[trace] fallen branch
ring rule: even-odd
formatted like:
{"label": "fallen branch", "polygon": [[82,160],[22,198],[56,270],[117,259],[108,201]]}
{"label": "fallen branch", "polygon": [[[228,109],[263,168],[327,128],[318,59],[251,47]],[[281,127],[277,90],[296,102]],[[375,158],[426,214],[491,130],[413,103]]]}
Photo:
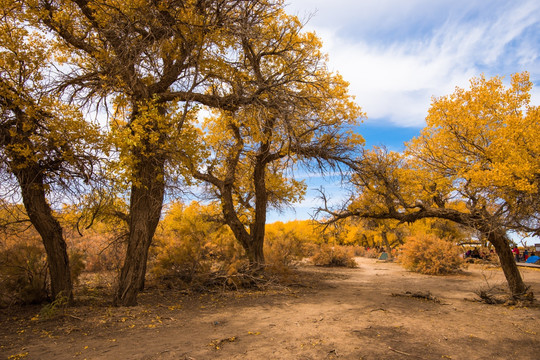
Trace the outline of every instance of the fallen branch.
{"label": "fallen branch", "polygon": [[408,297],[422,299],[438,303],[440,304],[441,300],[435,297],[433,297],[429,291],[424,293],[425,292],[413,292],[407,291],[403,294],[399,293],[392,293],[391,295],[395,297],[397,296],[404,297]]}

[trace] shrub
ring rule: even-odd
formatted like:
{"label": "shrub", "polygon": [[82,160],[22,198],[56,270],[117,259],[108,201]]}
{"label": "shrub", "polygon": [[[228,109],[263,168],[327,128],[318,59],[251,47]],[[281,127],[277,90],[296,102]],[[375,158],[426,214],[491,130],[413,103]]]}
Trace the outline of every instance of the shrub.
{"label": "shrub", "polygon": [[19,243],[2,250],[0,253],[0,305],[4,306],[16,303],[30,304],[43,302],[48,298],[47,285],[47,266],[46,257],[44,251],[40,246],[30,243]]}
{"label": "shrub", "polygon": [[125,233],[117,232],[108,229],[99,222],[92,229],[85,230],[82,237],[79,234],[68,229],[65,231],[68,248],[71,252],[70,257],[75,253],[84,254],[84,257],[79,259],[79,255],[75,255],[74,263],[80,260],[84,261],[84,271],[91,272],[97,272],[115,270],[120,269],[125,252]]}
{"label": "shrub", "polygon": [[354,252],[354,256],[362,257],[366,256],[366,252],[367,252],[366,248],[363,246],[358,245],[354,245],[353,250]]}
{"label": "shrub", "polygon": [[293,234],[286,234],[288,233],[277,236],[268,235],[265,241],[264,252],[267,265],[278,267],[278,268],[290,266],[294,261],[302,259],[305,253],[305,250],[303,241]]}
{"label": "shrub", "polygon": [[459,271],[463,265],[463,260],[460,256],[460,249],[449,241],[441,239],[433,235],[426,235],[408,237],[406,242],[402,247],[398,259],[401,264],[407,269],[416,272],[433,275],[453,273]]}
{"label": "shrub", "polygon": [[232,264],[242,257],[243,251],[240,246],[228,233],[198,234],[193,233],[178,237],[171,235],[161,235],[156,237],[156,241],[151,250],[151,273],[169,287],[173,286],[188,287],[186,286],[196,287],[203,284],[207,285],[219,273],[227,273]]}
{"label": "shrub", "polygon": [[320,245],[317,244],[312,242],[304,242],[302,245],[302,253],[304,257],[310,257],[314,256],[317,252],[319,252]]}
{"label": "shrub", "polygon": [[319,249],[319,251],[315,253],[311,259],[314,265],[319,266],[325,266],[348,267],[356,267],[357,265],[354,259],[354,248],[347,246],[331,246],[327,244],[322,244]]}
{"label": "shrub", "polygon": [[177,284],[182,286],[191,285],[195,283],[205,283],[215,271],[222,272],[241,255],[240,245],[235,241],[231,230],[212,220],[212,214],[216,214],[218,210],[211,206],[205,206],[195,202],[187,206],[181,203],[173,203],[157,230],[155,240],[150,253],[150,268],[155,276],[170,285]]}
{"label": "shrub", "polygon": [[69,298],[61,292],[57,295],[56,299],[49,304],[47,304],[40,310],[39,317],[40,319],[47,320],[55,318],[59,315],[64,313],[69,303]]}
{"label": "shrub", "polygon": [[153,249],[156,254],[152,269],[154,275],[165,280],[174,280],[186,283],[192,282],[196,274],[204,273],[210,271],[211,264],[208,260],[208,255],[203,244],[192,238],[186,238],[179,241],[163,242],[163,239],[157,243],[155,248]]}

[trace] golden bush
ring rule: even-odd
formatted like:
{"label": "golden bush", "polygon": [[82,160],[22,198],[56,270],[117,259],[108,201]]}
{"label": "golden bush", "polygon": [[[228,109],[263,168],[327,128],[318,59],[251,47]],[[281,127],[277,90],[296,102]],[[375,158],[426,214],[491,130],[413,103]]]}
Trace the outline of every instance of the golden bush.
{"label": "golden bush", "polygon": [[340,267],[349,267],[353,268],[358,265],[354,259],[354,248],[350,246],[338,246],[340,245],[333,246],[326,244],[322,244],[317,252],[312,256],[311,260],[315,266],[319,266]]}
{"label": "golden bush", "polygon": [[295,261],[301,260],[306,254],[305,242],[299,237],[289,233],[281,234],[274,234],[270,233],[266,235],[264,250],[266,263],[271,266],[284,267],[290,266]]}
{"label": "golden bush", "polygon": [[464,264],[463,260],[460,256],[461,249],[448,240],[441,239],[434,235],[430,234],[426,234],[408,237],[406,242],[402,247],[397,260],[407,269],[416,272],[433,275],[453,273],[458,272]]}

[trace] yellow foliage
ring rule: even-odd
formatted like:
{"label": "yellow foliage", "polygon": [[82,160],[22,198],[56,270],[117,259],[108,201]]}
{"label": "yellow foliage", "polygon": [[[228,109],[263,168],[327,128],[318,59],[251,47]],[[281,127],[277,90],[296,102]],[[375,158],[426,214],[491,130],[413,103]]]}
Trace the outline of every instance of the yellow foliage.
{"label": "yellow foliage", "polygon": [[321,266],[351,267],[352,268],[357,267],[357,263],[354,259],[354,251],[353,247],[347,246],[331,246],[327,244],[321,244],[319,250],[312,256],[311,260],[314,265]]}
{"label": "yellow foliage", "polygon": [[158,229],[154,245],[151,250],[151,270],[154,275],[164,280],[188,283],[200,280],[214,271],[221,270],[235,273],[237,265],[236,261],[240,256],[241,252],[229,229],[210,219],[217,214],[217,210],[213,204],[205,206],[193,201],[189,206],[179,203],[173,203]]}
{"label": "yellow foliage", "polygon": [[317,243],[319,236],[316,229],[316,225],[309,221],[291,221],[286,223],[280,222],[275,222],[266,226],[266,231],[264,251],[266,263],[272,266],[285,267],[305,257],[310,256],[310,243]]}
{"label": "yellow foliage", "polygon": [[496,77],[489,79],[483,77],[471,79],[469,90],[457,88],[453,94],[438,98],[434,98],[426,120],[427,126],[418,138],[412,140],[407,146],[407,156],[416,159],[410,162],[416,176],[429,176],[434,185],[431,189],[448,193],[451,189],[465,195],[483,193],[476,201],[480,201],[481,205],[494,206],[502,200],[519,211],[524,212],[531,209],[523,209],[524,199],[530,196],[538,196],[540,165],[540,113],[537,107],[530,105],[530,92],[532,85],[527,72],[513,74],[509,88],[505,87],[502,78]]}
{"label": "yellow foliage", "polygon": [[453,273],[459,271],[463,265],[463,260],[460,256],[461,250],[450,241],[441,239],[433,235],[420,235],[407,238],[406,242],[401,248],[398,260],[406,269],[420,273],[433,275]]}

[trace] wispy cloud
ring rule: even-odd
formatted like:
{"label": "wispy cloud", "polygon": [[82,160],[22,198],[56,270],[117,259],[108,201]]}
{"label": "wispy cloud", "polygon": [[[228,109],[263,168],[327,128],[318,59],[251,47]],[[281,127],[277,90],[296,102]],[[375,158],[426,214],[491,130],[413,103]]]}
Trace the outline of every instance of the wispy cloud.
{"label": "wispy cloud", "polygon": [[[318,11],[308,24],[307,28],[316,31],[323,39],[325,50],[329,53],[331,68],[338,71],[351,83],[350,89],[373,122],[383,118],[398,126],[422,126],[432,97],[444,95],[453,92],[455,86],[467,87],[469,78],[483,74],[489,76],[500,75],[508,77],[512,73],[529,70],[533,80],[540,80],[540,1],[494,1],[487,7],[485,1],[428,1],[424,0],[406,1],[382,0],[366,1],[343,0],[323,1],[292,0],[289,10],[302,16],[317,9]],[[536,86],[533,92],[533,102],[537,104],[540,99],[540,92]]]}

